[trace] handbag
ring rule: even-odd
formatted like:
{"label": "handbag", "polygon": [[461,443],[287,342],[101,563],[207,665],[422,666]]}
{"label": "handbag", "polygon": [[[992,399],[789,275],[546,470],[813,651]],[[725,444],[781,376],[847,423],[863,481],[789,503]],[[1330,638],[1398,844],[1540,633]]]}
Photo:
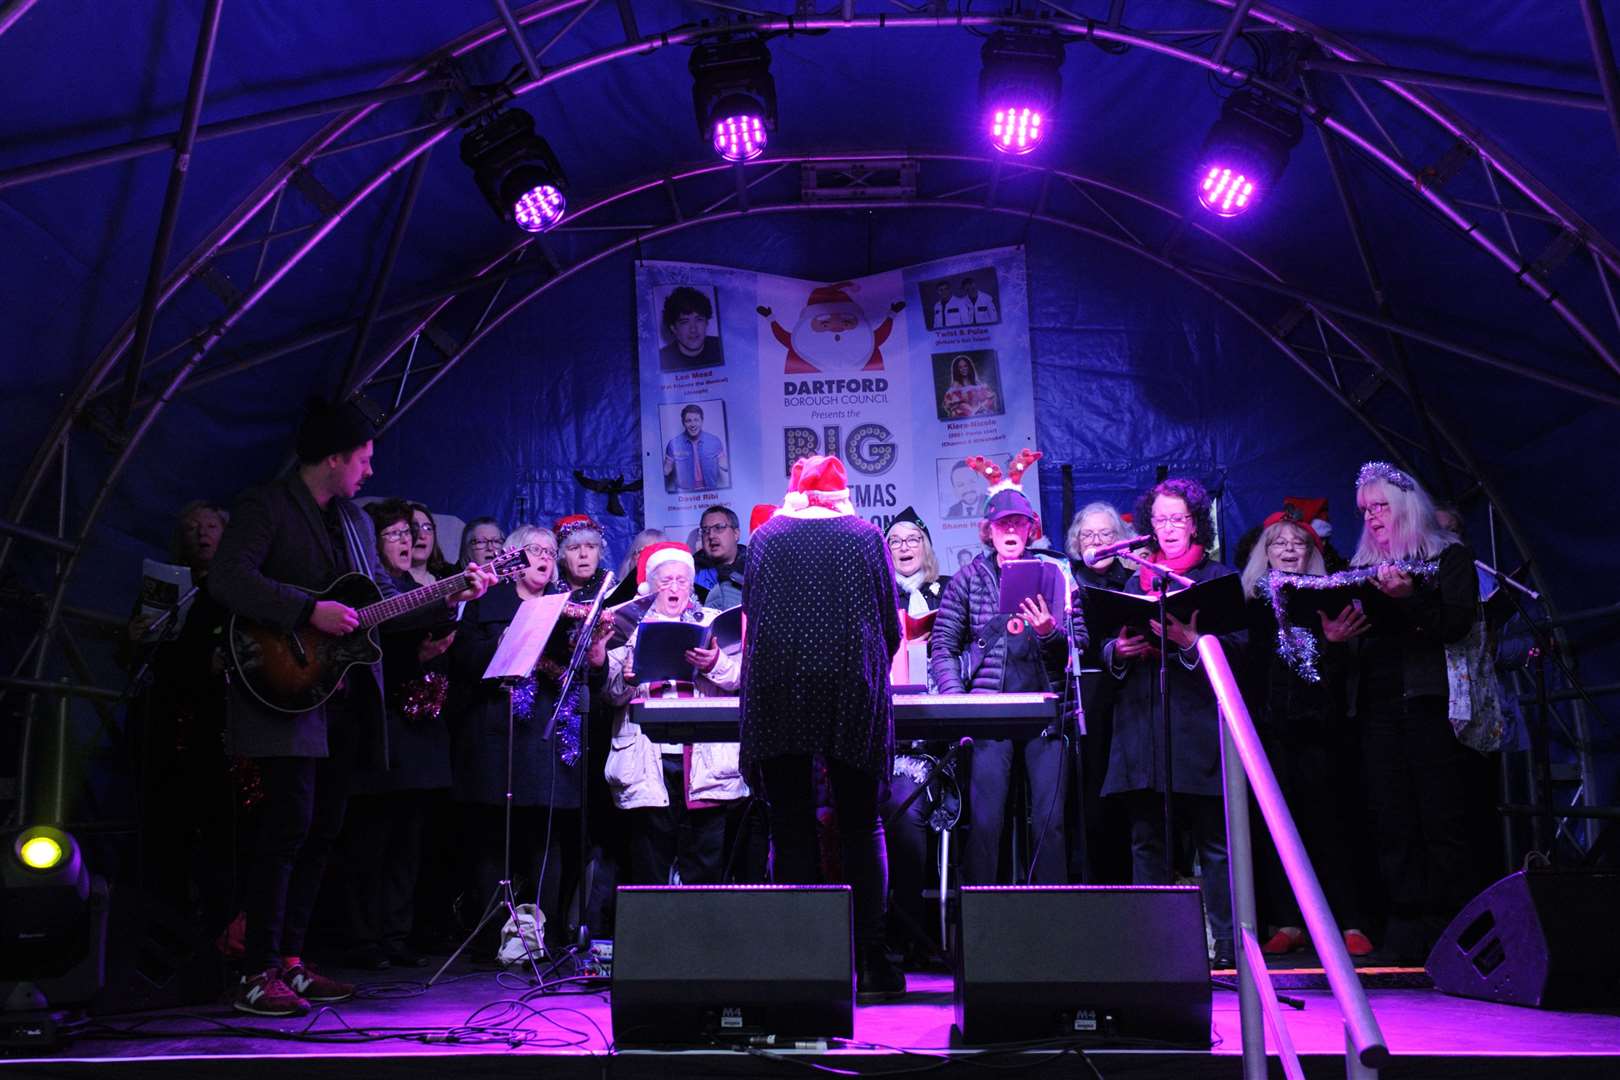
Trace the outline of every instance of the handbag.
{"label": "handbag", "polygon": [[1467,635],[1458,642],[1445,646],[1445,659],[1448,681],[1448,717],[1458,741],[1482,754],[1500,750],[1506,741],[1507,721],[1502,706],[1500,685],[1496,675],[1495,664],[1498,643],[1495,633],[1488,629],[1482,605]]}

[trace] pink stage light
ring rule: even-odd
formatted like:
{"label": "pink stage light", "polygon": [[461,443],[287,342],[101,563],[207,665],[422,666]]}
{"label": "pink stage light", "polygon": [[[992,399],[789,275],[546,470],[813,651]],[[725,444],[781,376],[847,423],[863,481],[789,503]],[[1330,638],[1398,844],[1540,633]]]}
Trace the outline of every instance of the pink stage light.
{"label": "pink stage light", "polygon": [[516,199],[514,205],[514,219],[517,225],[526,232],[536,233],[546,231],[557,225],[563,218],[566,208],[566,198],[558,188],[548,183],[530,189]]}
{"label": "pink stage light", "polygon": [[1213,163],[1198,181],[1197,195],[1201,204],[1208,210],[1222,217],[1234,217],[1246,211],[1252,206],[1256,196],[1254,182],[1240,169],[1236,169],[1220,163]]}
{"label": "pink stage light", "polygon": [[713,145],[722,158],[731,161],[747,161],[757,157],[764,151],[767,141],[767,135],[763,117],[758,114],[742,114],[720,117],[715,120],[713,131]]}
{"label": "pink stage light", "polygon": [[991,110],[989,127],[992,145],[1001,152],[1016,155],[1026,154],[1035,149],[1041,139],[1043,128],[1043,116],[1040,110],[1027,107],[999,107]]}

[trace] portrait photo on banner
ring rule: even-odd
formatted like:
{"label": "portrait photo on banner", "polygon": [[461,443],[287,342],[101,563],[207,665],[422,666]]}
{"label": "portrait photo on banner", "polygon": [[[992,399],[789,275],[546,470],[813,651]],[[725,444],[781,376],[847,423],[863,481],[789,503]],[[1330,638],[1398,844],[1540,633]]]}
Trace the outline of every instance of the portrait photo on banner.
{"label": "portrait photo on banner", "polygon": [[730,464],[726,404],[721,398],[662,403],[659,407],[660,435],[664,445],[663,466],[666,493],[725,490],[732,486]]}
{"label": "portrait photo on banner", "polygon": [[930,354],[938,418],[943,421],[962,419],[977,416],[998,416],[1004,413],[999,367],[995,349],[949,351]]}
{"label": "portrait photo on banner", "polygon": [[[977,520],[982,516],[988,497],[988,480],[965,463],[968,452],[960,456],[935,459],[938,500],[944,519],[955,521]],[[985,455],[1005,471],[1012,455],[1004,451]]]}
{"label": "portrait photo on banner", "polygon": [[650,306],[658,315],[659,349],[659,367],[661,371],[674,372],[718,367],[724,365],[718,290],[713,285],[700,283],[674,284],[653,287]]}
{"label": "portrait photo on banner", "polygon": [[992,325],[1001,322],[1001,301],[998,277],[994,268],[986,266],[968,272],[919,281],[918,291],[927,329],[933,330],[980,325]]}

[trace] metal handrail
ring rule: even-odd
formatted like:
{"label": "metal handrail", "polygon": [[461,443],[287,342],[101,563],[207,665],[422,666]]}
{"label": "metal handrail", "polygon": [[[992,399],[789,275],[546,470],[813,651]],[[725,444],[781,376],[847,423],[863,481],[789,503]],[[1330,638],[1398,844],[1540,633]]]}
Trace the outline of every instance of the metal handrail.
{"label": "metal handrail", "polygon": [[[1345,1020],[1347,1035],[1347,1072],[1352,1077],[1371,1076],[1388,1061],[1389,1051],[1343,940],[1218,639],[1207,634],[1197,638],[1197,650],[1220,707],[1225,801],[1228,831],[1229,861],[1235,931],[1252,938],[1255,932],[1253,862],[1249,839],[1248,794],[1251,786],[1328,979],[1331,992]],[[1264,1080],[1267,1073],[1259,979],[1269,988],[1270,976],[1263,964],[1254,962],[1247,947],[1236,950],[1243,1035],[1244,1073],[1246,1080]]]}

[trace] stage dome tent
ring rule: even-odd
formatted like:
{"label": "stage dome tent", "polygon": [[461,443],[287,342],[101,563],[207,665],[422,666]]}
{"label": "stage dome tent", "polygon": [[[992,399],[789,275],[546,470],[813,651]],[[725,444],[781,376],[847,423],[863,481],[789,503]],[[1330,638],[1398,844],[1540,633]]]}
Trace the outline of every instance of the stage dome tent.
{"label": "stage dome tent", "polygon": [[[82,815],[119,816],[116,637],[144,556],[161,554],[177,507],[199,496],[219,500],[282,467],[306,396],[363,392],[390,410],[373,484],[457,514],[541,519],[605,506],[573,476],[639,475],[632,277],[636,258],[690,259],[829,281],[944,255],[1011,243],[1026,247],[1044,514],[1053,521],[1079,498],[1127,499],[1163,470],[1197,475],[1219,490],[1222,532],[1233,540],[1291,495],[1328,496],[1341,547],[1354,546],[1354,469],[1369,457],[1398,462],[1462,505],[1480,554],[1530,571],[1559,613],[1614,606],[1620,513],[1607,473],[1620,450],[1620,106],[1611,38],[1575,5],[1221,0],[1010,6],[920,3],[400,2],[385,5],[12,3],[0,5],[0,302],[6,315],[0,359],[0,566],[7,717],[55,715],[41,681],[70,680],[85,778]],[[566,215],[549,231],[525,232],[494,214],[457,149],[468,123],[512,106],[527,111],[566,178]],[[742,34],[766,39],[776,100],[764,152],[724,161],[693,120],[692,50]],[[980,51],[997,31],[1061,42],[1060,84],[1031,153],[992,150],[980,111]],[[1300,121],[1244,213],[1210,215],[1195,195],[1206,139],[1233,95],[1255,95]],[[1614,696],[1560,705],[1561,796],[1614,802]],[[1598,691],[1617,682],[1612,613],[1567,626],[1585,681]],[[608,514],[609,545],[621,548],[637,524]]]}

